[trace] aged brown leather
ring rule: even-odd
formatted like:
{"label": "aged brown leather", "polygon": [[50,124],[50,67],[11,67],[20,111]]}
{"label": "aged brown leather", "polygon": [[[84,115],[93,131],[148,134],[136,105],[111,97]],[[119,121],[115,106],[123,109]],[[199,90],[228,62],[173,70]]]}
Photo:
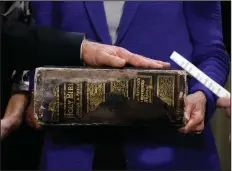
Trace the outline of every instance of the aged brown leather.
{"label": "aged brown leather", "polygon": [[78,126],[82,125],[89,126],[109,125],[124,126],[153,126],[159,124],[170,126],[183,126],[185,121],[183,112],[184,108],[184,98],[187,94],[187,72],[178,70],[154,70],[132,69],[101,69],[79,68],[45,68],[38,68],[35,75],[35,88],[34,92],[35,104],[35,112],[41,125],[61,125]]}

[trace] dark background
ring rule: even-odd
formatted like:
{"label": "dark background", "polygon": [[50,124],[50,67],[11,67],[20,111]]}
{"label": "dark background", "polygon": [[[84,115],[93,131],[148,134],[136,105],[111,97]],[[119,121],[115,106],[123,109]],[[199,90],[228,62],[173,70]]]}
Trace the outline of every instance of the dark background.
{"label": "dark background", "polygon": [[[22,125],[22,126],[9,137],[5,140],[1,142],[1,169],[6,170],[14,170],[12,169],[19,170],[36,169],[39,167],[39,163],[41,154],[43,135],[43,132],[39,131],[36,131],[30,128],[25,124]],[[223,28],[224,42],[228,53],[231,54],[231,2],[229,1],[224,1],[226,2],[222,2],[222,20]],[[114,156],[115,158],[120,157],[121,154],[116,152]]]}
{"label": "dark background", "polygon": [[231,58],[231,2],[229,1],[223,1],[225,2],[221,2],[222,6],[222,17],[223,33],[224,41],[226,48],[226,49],[230,56]]}

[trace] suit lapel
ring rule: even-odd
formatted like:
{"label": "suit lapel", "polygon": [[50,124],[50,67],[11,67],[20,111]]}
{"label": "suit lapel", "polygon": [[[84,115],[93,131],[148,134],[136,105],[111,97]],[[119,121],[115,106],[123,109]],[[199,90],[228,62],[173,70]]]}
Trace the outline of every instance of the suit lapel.
{"label": "suit lapel", "polygon": [[90,2],[87,1],[83,3],[85,4],[85,5],[89,16],[94,27],[98,36],[101,40],[104,43],[108,44],[112,44],[111,37],[110,38],[108,27],[106,18],[105,13],[104,6],[102,1]]}
{"label": "suit lapel", "polygon": [[116,44],[120,43],[120,42],[123,38],[128,30],[131,23],[137,11],[139,4],[140,3],[135,1],[133,2],[125,2],[123,12],[121,19],[119,28],[118,37],[116,43]]}

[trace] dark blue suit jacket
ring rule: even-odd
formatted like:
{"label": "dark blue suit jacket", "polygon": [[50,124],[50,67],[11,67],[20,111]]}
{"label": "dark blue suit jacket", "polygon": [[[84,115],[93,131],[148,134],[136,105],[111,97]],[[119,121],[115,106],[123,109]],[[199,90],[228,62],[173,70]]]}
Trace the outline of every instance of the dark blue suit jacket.
{"label": "dark blue suit jacket", "polygon": [[[229,59],[227,54],[224,49],[222,34],[220,2],[169,2],[165,1],[143,2],[135,2],[129,1],[125,2],[124,11],[122,16],[117,40],[115,45],[123,47],[135,53],[154,59],[170,62],[172,68],[180,69],[177,65],[169,59],[172,52],[176,51],[193,63],[209,76],[221,85],[225,85],[230,68]],[[37,24],[41,25],[52,26],[66,31],[81,32],[86,33],[87,38],[96,41],[107,44],[112,44],[107,25],[103,3],[99,1],[97,2],[70,2],[33,2],[32,6]],[[196,136],[185,136],[177,134],[170,135],[167,141],[175,141],[183,146],[185,152],[180,152],[181,156],[176,155],[172,160],[178,160],[180,165],[190,165],[191,160],[197,159],[196,166],[190,166],[192,169],[197,168],[212,168],[217,169],[219,165],[216,148],[213,137],[208,124],[207,124],[203,134]],[[210,118],[215,111],[216,96],[200,83],[193,78],[189,83],[189,93],[193,93],[197,91],[203,91],[207,98],[207,104],[206,121]],[[173,146],[173,152],[178,154],[178,151],[184,150]],[[197,152],[193,152],[193,149],[198,147]],[[184,159],[189,160],[189,162],[182,162]],[[193,158],[187,159],[188,154]],[[166,152],[161,150],[160,155]]]}

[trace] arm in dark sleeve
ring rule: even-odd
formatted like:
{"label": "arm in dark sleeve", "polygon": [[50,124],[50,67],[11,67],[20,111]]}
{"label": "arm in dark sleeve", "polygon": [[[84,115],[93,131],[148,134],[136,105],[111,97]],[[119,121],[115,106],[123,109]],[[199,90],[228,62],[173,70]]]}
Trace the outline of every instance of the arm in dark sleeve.
{"label": "arm in dark sleeve", "polygon": [[84,34],[77,33],[65,32],[46,27],[28,26],[17,22],[9,23],[4,20],[2,26],[2,32],[3,50],[3,54],[7,54],[7,58],[10,58],[12,64],[14,69],[33,69],[37,67],[45,65],[67,66],[69,65],[76,66],[80,65],[80,55],[81,45],[84,38]]}
{"label": "arm in dark sleeve", "polygon": [[[225,50],[223,42],[222,30],[221,15],[221,11],[220,2],[208,1],[210,2],[184,2],[184,8],[187,22],[189,30],[190,36],[193,46],[192,60],[194,64],[198,67],[207,75],[215,81],[221,85],[224,86],[227,80],[230,69],[230,64],[228,55]],[[189,84],[190,89],[189,90],[191,94],[197,91],[201,91],[205,94],[207,99],[206,114],[206,121],[210,118],[215,111],[217,97],[208,89],[202,84],[195,79],[192,79]]]}

